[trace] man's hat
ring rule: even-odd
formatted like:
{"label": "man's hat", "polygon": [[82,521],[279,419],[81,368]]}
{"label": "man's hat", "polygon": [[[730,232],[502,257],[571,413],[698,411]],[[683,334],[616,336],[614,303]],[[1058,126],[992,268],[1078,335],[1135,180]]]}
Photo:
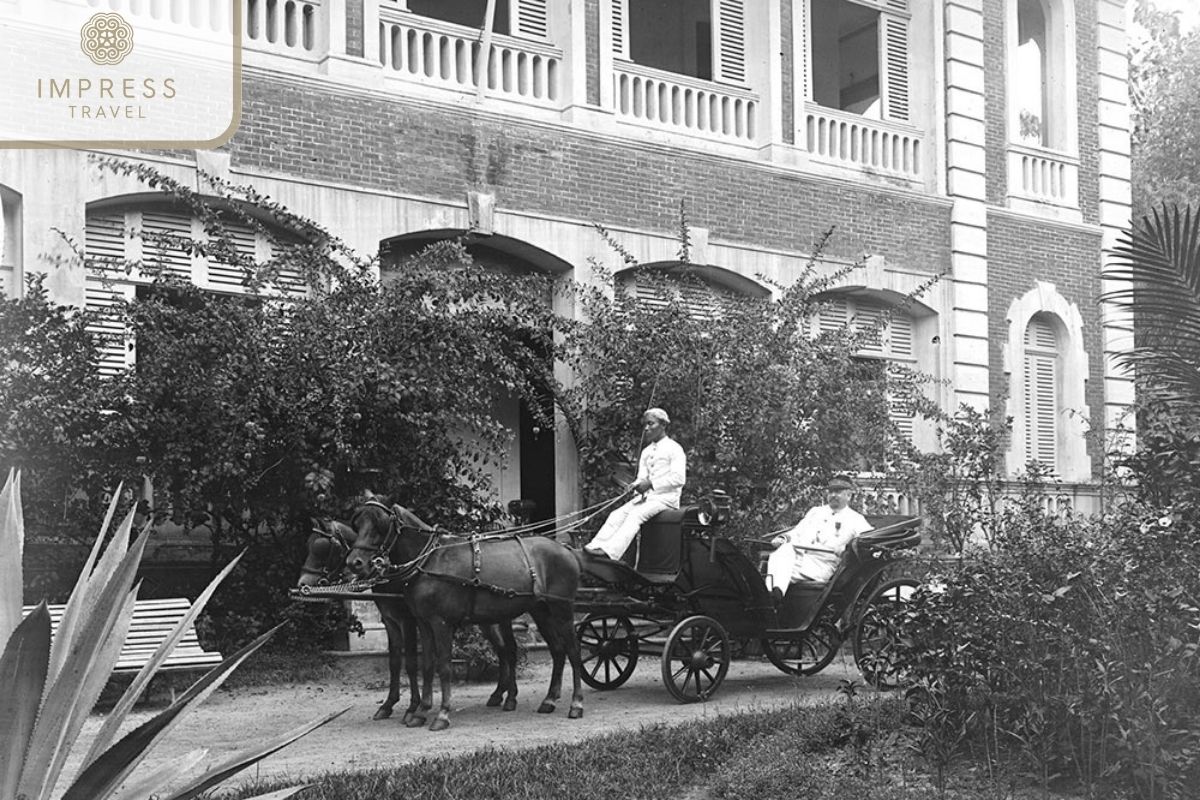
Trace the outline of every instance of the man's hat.
{"label": "man's hat", "polygon": [[839,475],[840,476],[835,476],[828,481],[826,489],[830,490],[853,490],[855,487],[853,483],[847,477]]}
{"label": "man's hat", "polygon": [[643,415],[649,417],[659,420],[663,424],[670,424],[670,419],[666,411],[660,408],[655,407],[647,410]]}

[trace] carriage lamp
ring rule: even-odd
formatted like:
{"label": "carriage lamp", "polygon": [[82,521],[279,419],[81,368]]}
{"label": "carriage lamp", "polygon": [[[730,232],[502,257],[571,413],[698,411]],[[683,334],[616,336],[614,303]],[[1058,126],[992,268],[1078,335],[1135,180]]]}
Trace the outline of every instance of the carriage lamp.
{"label": "carriage lamp", "polygon": [[702,525],[721,525],[729,520],[731,505],[731,499],[723,490],[713,490],[700,501],[698,518]]}

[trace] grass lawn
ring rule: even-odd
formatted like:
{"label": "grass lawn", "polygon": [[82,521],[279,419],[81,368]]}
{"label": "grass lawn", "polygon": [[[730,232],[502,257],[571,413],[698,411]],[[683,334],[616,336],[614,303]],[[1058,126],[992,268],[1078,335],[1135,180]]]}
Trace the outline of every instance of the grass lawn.
{"label": "grass lawn", "polygon": [[[464,757],[429,759],[388,770],[328,774],[316,779],[299,797],[303,800],[409,800],[426,799],[497,800],[599,798],[650,800],[676,800],[801,798],[805,800],[910,800],[921,798],[953,798],[957,800],[1000,800],[1004,798],[1062,797],[1016,787],[1009,781],[985,779],[967,766],[953,769],[940,790],[932,773],[913,750],[902,703],[894,698],[869,698],[828,706],[726,716],[677,727],[652,727],[637,732],[606,735],[581,744],[555,745],[519,750],[485,750]],[[284,781],[249,784],[228,797],[239,798],[288,786]]]}

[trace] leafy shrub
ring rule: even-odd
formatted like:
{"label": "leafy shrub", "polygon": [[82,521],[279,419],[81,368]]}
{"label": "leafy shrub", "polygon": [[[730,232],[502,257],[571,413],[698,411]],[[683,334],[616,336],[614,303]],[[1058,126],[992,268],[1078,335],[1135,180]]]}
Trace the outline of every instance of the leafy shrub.
{"label": "leafy shrub", "polygon": [[1192,589],[1200,566],[1200,546],[1191,527],[1169,513],[1134,506],[1095,520],[1042,516],[1033,497],[1026,504],[1005,512],[992,550],[982,552],[920,590],[899,621],[904,635],[891,656],[919,680],[923,700],[918,704],[932,745],[946,754],[960,747],[995,762],[1010,757],[1046,786],[1059,778],[1081,782],[1094,794],[1116,796],[1127,790],[1148,798],[1184,798],[1200,776],[1200,732],[1195,725],[1200,699],[1196,638],[1200,617]]}

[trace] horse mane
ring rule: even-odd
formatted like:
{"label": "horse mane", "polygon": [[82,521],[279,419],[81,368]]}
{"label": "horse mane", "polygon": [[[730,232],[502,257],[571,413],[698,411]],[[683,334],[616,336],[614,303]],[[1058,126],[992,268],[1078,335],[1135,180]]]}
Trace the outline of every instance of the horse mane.
{"label": "horse mane", "polygon": [[405,507],[398,504],[393,504],[392,509],[393,513],[401,525],[405,527],[414,528],[426,532],[431,532],[436,529],[427,523],[410,510]]}

